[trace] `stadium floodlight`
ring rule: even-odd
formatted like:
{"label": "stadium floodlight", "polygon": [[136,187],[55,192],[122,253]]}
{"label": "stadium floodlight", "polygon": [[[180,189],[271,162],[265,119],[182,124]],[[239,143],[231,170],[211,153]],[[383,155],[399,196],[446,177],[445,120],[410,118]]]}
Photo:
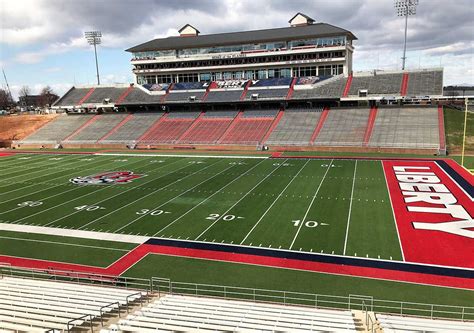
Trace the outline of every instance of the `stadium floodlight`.
{"label": "stadium floodlight", "polygon": [[102,36],[101,31],[89,31],[84,33],[86,39],[89,44],[94,46],[95,59],[96,65],[97,80],[97,84],[100,85],[100,81],[98,64],[97,53],[96,45],[100,45],[101,43],[101,38]]}
{"label": "stadium floodlight", "polygon": [[407,37],[408,17],[414,15],[416,15],[416,6],[418,5],[419,1],[420,0],[395,0],[394,5],[398,16],[404,16],[405,18],[405,22],[404,43],[404,47],[402,61],[403,59],[402,70],[406,69],[405,68],[406,60],[406,51]]}

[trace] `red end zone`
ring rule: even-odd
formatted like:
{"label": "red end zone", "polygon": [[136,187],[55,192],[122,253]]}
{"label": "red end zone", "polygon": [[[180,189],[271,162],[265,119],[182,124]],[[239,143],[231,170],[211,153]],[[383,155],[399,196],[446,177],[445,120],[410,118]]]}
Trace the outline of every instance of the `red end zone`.
{"label": "red end zone", "polygon": [[[467,268],[474,268],[474,219],[474,204],[470,196],[434,161],[383,161],[383,165],[393,208],[400,240],[405,260],[411,262]],[[466,179],[467,183],[472,184],[472,179]]]}

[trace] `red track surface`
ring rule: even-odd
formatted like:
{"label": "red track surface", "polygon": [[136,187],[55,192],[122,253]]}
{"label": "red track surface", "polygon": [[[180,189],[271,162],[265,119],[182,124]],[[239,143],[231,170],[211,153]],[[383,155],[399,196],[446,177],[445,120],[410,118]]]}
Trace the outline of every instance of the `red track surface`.
{"label": "red track surface", "polygon": [[12,155],[12,153],[0,153],[0,157]]}

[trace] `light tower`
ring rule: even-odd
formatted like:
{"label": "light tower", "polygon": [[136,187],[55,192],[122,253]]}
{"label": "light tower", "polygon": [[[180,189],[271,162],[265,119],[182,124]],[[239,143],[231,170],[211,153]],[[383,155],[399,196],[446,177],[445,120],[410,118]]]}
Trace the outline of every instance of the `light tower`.
{"label": "light tower", "polygon": [[397,11],[397,15],[400,16],[404,16],[405,18],[405,24],[404,43],[404,47],[402,60],[403,60],[402,66],[402,70],[406,69],[405,68],[406,60],[406,54],[407,34],[408,20],[408,16],[415,15],[416,15],[416,6],[418,5],[419,1],[420,0],[395,0],[394,5]]}
{"label": "light tower", "polygon": [[101,38],[102,36],[101,31],[89,31],[84,33],[86,39],[89,44],[94,46],[95,60],[96,66],[97,80],[97,84],[100,85],[100,81],[98,63],[97,52],[96,45],[100,45],[101,43]]}

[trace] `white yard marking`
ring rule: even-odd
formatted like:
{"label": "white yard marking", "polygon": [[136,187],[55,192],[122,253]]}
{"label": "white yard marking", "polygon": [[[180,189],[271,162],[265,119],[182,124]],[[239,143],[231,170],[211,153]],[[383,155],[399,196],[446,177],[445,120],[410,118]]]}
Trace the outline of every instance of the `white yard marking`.
{"label": "white yard marking", "polygon": [[222,158],[233,159],[268,159],[270,156],[250,156],[234,155],[228,156],[230,155],[191,155],[169,154],[134,154],[104,153],[97,153],[93,155],[106,156],[127,156],[150,157],[179,157],[202,158],[219,158],[224,159]]}
{"label": "white yard marking", "polygon": [[155,236],[172,225],[183,217],[185,216],[196,208],[222,191],[222,190],[236,181],[258,166],[264,161],[262,160],[252,167],[245,172],[240,174],[240,175],[215,192],[194,206],[174,220],[155,233],[153,236]]}
{"label": "white yard marking", "polygon": [[[183,179],[190,177],[199,172],[215,165],[220,161],[213,163],[204,168],[199,170],[194,173],[188,175],[188,176],[181,178],[176,181],[169,184],[162,188],[152,192],[120,208],[85,225],[86,226],[106,216],[116,212],[116,211],[121,209],[127,206],[159,191],[170,186]],[[209,178],[207,178],[196,185],[183,192],[176,196],[175,196],[164,203],[150,210],[153,212],[179,197],[187,193],[195,188],[212,179],[231,168],[229,167]],[[125,225],[115,230],[115,232],[119,231],[124,229],[138,220],[148,215],[149,214],[143,214],[138,217]]]}
{"label": "white yard marking", "polygon": [[325,173],[314,195],[313,196],[311,201],[307,209],[300,225],[295,235],[289,248],[291,250],[293,246],[307,217],[312,206],[315,200],[324,181],[328,172],[330,169],[333,162],[333,158],[330,163],[328,165]]}
{"label": "white yard marking", "polygon": [[[5,192],[0,193],[0,195],[8,194],[17,191],[34,186],[36,186],[41,183],[33,183],[33,184],[25,186],[20,187],[16,189]],[[106,162],[110,160],[111,159],[106,159],[102,161],[97,161],[101,163],[100,164],[96,166],[90,167],[84,168],[86,169],[81,169],[81,171],[98,168],[108,164],[109,163],[103,163],[104,161]],[[75,171],[73,172],[66,174],[68,175],[63,175],[56,177],[54,177],[50,179],[51,181],[65,177],[69,177],[78,172]],[[61,185],[56,185],[46,188],[42,188],[41,190],[28,194],[33,194],[42,191],[63,185],[64,184],[59,184]],[[52,173],[47,173],[42,176],[33,178],[33,179],[42,177],[50,175],[55,173],[57,172],[50,172]],[[18,197],[17,198],[21,197],[26,195],[22,195]],[[28,179],[29,182],[32,179]],[[12,199],[12,200],[16,199],[16,198]]]}
{"label": "white yard marking", "polygon": [[101,232],[86,231],[82,230],[68,229],[63,229],[50,227],[27,225],[17,225],[6,223],[0,223],[0,230],[9,231],[38,234],[48,235],[69,237],[100,240],[121,242],[137,244],[141,244],[149,240],[149,237],[139,236],[133,236],[120,234]]}
{"label": "white yard marking", "polygon": [[398,225],[396,221],[395,213],[394,212],[392,200],[388,184],[387,179],[387,177],[385,173],[385,170],[383,166],[383,161],[380,161],[381,166],[384,173],[386,188],[387,191],[389,196],[390,201],[390,205],[392,210],[393,221],[394,221],[397,233],[397,235],[402,256],[403,261],[405,261],[405,258],[403,248],[401,243],[400,234],[398,229]]}
{"label": "white yard marking", "polygon": [[[272,174],[277,170],[282,167],[282,164],[281,164],[275,168],[261,180],[244,195],[228,209],[218,218],[210,225],[199,235],[194,239],[197,240],[219,221],[220,221],[221,217],[226,215],[238,204],[245,198],[264,181]],[[288,160],[286,158],[285,162]]]}
{"label": "white yard marking", "polygon": [[[105,186],[96,190],[85,194],[78,197],[73,198],[69,200],[63,202],[59,204],[30,215],[24,217],[15,221],[16,222],[23,221],[21,220],[27,219],[33,216],[35,216],[49,210],[54,209],[58,207],[68,203],[76,200],[82,197],[95,193],[99,191],[104,190],[108,188],[109,187]],[[176,161],[169,164],[167,165],[170,165],[176,162]],[[50,223],[49,223],[44,226],[46,226],[50,225]],[[133,164],[137,162],[134,162],[130,164]],[[157,178],[158,179],[162,177]],[[126,163],[129,164],[131,163]]]}
{"label": "white yard marking", "polygon": [[[167,175],[172,173],[176,171],[176,170],[174,170],[156,178],[154,178],[142,184],[139,184],[135,186],[128,188],[125,190],[116,194],[101,200],[90,205],[96,206],[101,203],[105,201],[107,201],[113,198],[124,194],[139,187],[155,181],[166,176]],[[44,226],[49,226],[53,224],[58,221],[81,212],[81,210],[77,210],[77,211],[71,213],[63,216],[48,223]],[[104,188],[88,193],[90,194],[103,190],[104,190],[111,187],[104,186]],[[179,170],[188,166],[189,165],[184,165],[184,166],[178,169],[177,170]],[[181,160],[177,160],[177,161],[171,163],[167,165],[168,166]],[[166,165],[165,165],[161,167],[167,166]],[[68,200],[71,201],[73,200]]]}
{"label": "white yard marking", "polygon": [[292,178],[290,181],[285,187],[279,194],[272,203],[263,214],[251,229],[240,243],[242,245],[245,241],[253,231],[263,219],[270,210],[274,205],[280,198],[287,189],[298,176],[301,172],[306,166],[310,160],[308,159],[306,162],[300,169]]}
{"label": "white yard marking", "polygon": [[347,244],[348,239],[350,222],[351,216],[352,205],[354,189],[355,185],[356,174],[357,168],[357,161],[356,159],[354,170],[352,186],[350,200],[349,210],[348,214],[346,230],[345,237],[343,253],[345,256],[346,252]]}

